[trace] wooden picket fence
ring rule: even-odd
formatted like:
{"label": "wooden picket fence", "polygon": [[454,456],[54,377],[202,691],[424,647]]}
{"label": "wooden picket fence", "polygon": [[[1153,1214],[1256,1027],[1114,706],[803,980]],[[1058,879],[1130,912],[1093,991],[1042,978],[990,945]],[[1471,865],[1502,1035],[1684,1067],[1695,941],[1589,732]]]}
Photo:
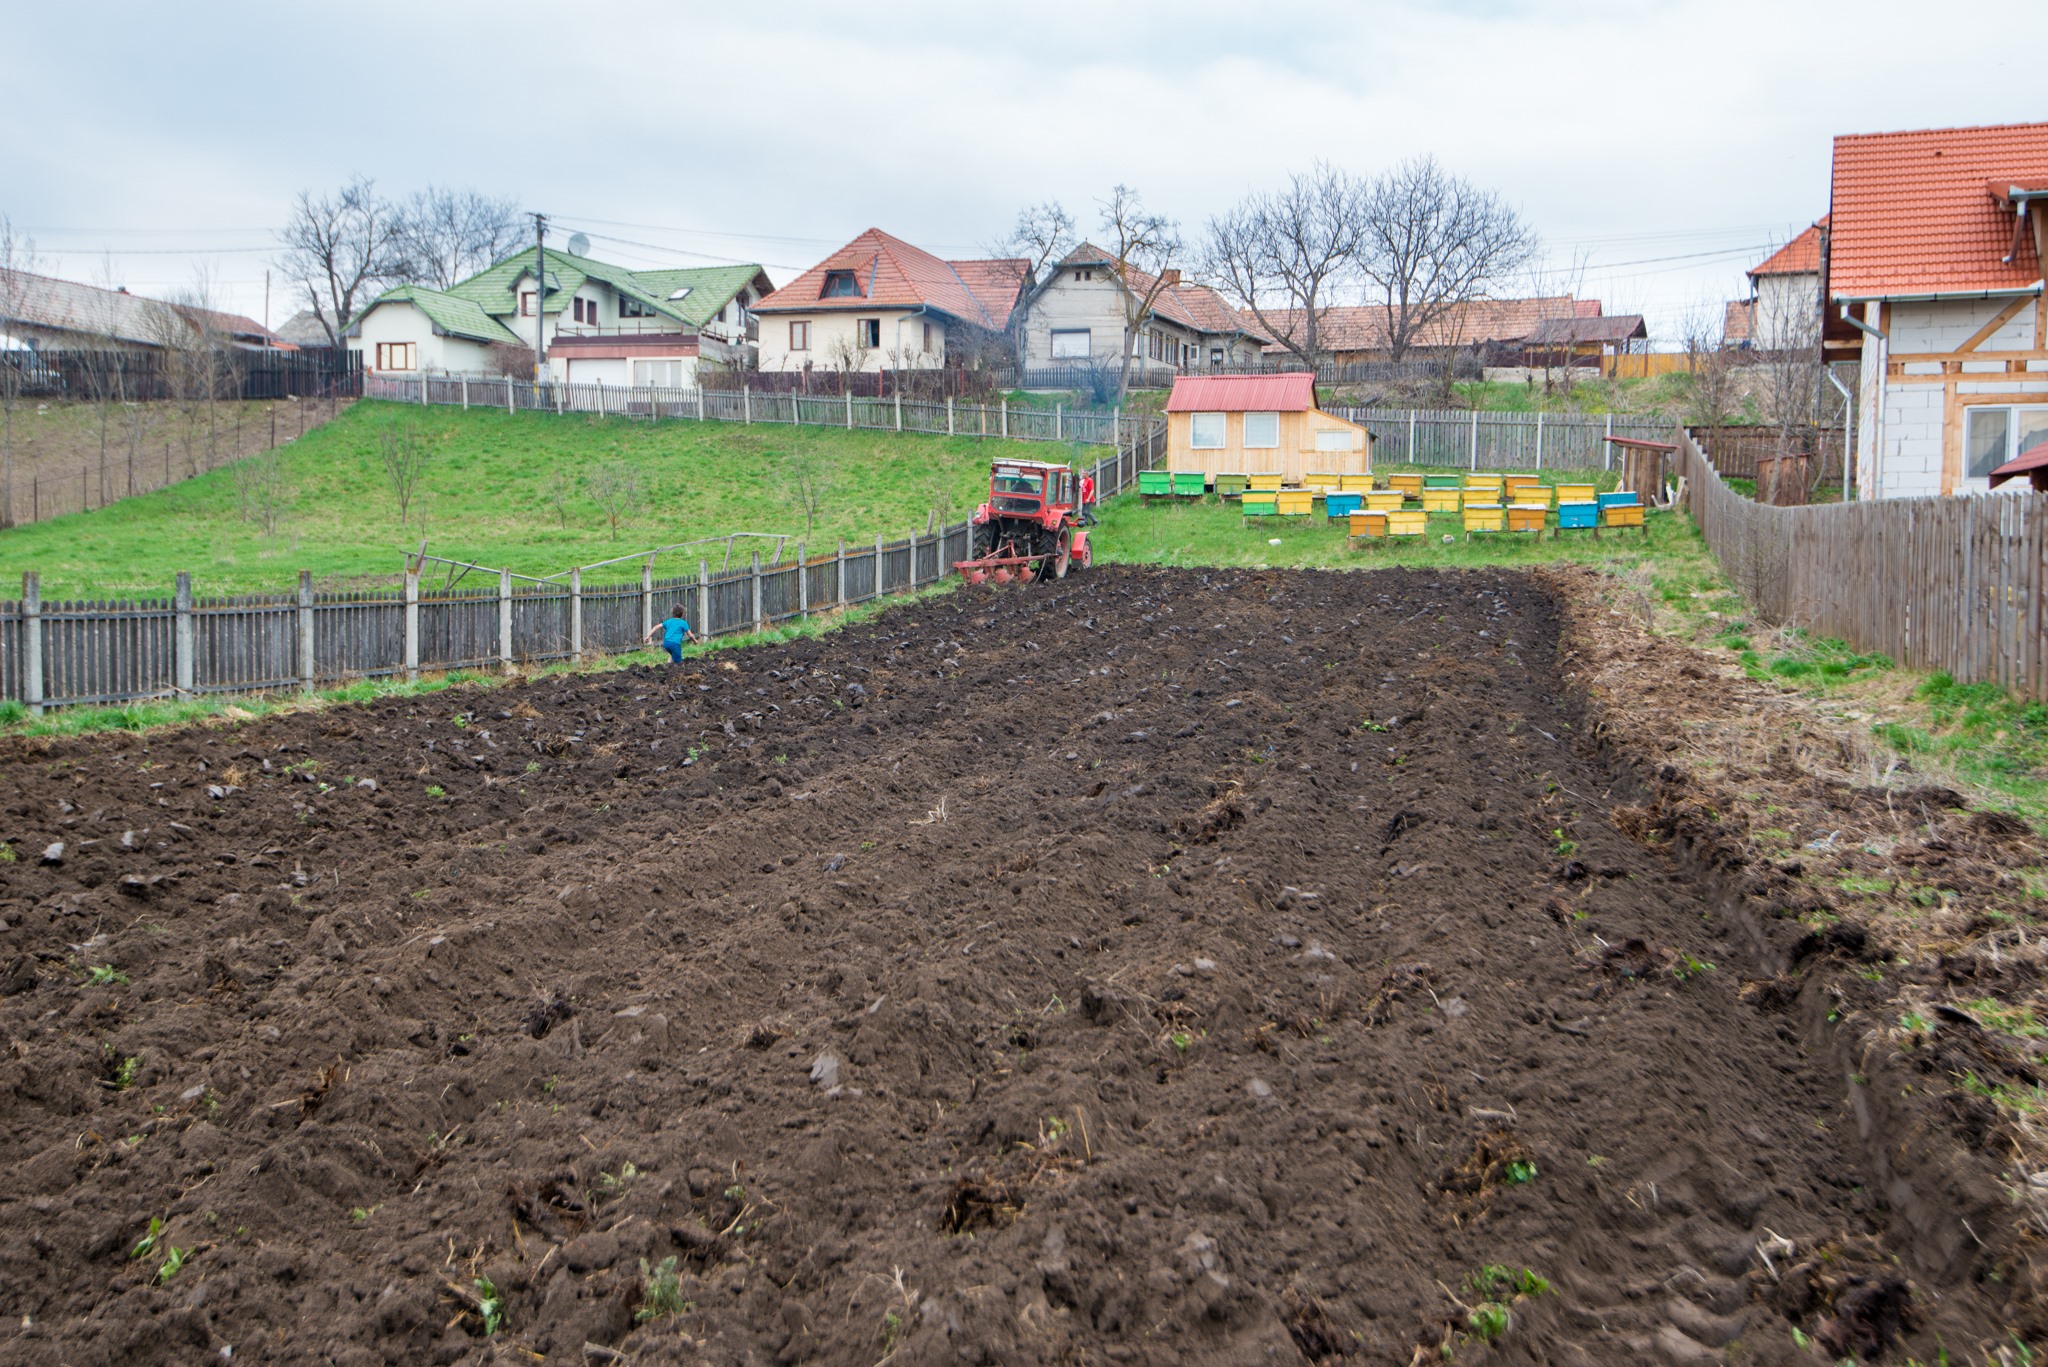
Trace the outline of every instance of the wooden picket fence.
{"label": "wooden picket fence", "polygon": [[1796,507],[1763,506],[1727,487],[1690,434],[1678,431],[1677,472],[1686,478],[1685,506],[1732,583],[1766,621],[1805,628],[1815,636],[1840,639],[1858,651],[1880,653],[1914,669],[1945,671],[1961,682],[1992,682],[2028,698],[2048,699],[2048,622],[2043,621],[2043,573],[2048,570],[2048,495],[2025,492],[1865,501]]}

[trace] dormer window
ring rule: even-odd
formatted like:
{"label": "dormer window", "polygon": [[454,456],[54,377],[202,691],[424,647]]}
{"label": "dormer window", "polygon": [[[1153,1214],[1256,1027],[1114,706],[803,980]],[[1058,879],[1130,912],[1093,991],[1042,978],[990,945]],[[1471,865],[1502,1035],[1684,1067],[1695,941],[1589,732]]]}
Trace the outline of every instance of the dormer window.
{"label": "dormer window", "polygon": [[827,271],[822,292],[823,298],[861,297],[864,293],[860,288],[855,272],[848,270]]}
{"label": "dormer window", "polygon": [[621,294],[618,307],[619,316],[623,318],[645,318],[655,316],[655,310],[639,300]]}

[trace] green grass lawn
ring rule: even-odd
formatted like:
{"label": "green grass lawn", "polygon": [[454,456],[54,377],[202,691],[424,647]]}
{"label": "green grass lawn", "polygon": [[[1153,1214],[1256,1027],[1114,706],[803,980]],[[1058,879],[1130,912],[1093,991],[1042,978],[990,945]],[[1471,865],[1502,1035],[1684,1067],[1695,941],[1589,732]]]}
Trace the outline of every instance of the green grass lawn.
{"label": "green grass lawn", "polygon": [[[1038,459],[1100,455],[1093,448],[789,426],[519,414],[364,402],[280,452],[288,504],[273,535],[243,516],[232,470],[218,471],[93,512],[0,532],[0,584],[37,570],[46,599],[167,595],[178,570],[191,571],[197,593],[286,592],[304,568],[328,586],[396,583],[405,551],[425,540],[433,554],[542,575],[656,545],[736,532],[806,534],[804,513],[793,495],[795,467],[807,463],[828,485],[810,540],[813,547],[921,530],[930,512],[958,519],[984,495],[990,458],[1001,455]],[[410,524],[402,527],[380,454],[383,433],[414,428],[432,453]],[[591,474],[623,467],[635,471],[641,494],[616,539],[591,491]],[[657,565],[657,572],[688,572],[695,555]]]}

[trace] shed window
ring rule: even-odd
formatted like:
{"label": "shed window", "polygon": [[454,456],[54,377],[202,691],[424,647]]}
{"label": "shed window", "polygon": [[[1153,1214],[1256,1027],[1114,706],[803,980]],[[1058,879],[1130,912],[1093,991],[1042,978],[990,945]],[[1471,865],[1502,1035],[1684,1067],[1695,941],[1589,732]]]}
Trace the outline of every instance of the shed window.
{"label": "shed window", "polygon": [[1271,449],[1279,447],[1279,428],[1277,412],[1248,412],[1243,415],[1244,433],[1243,444],[1246,449]]}
{"label": "shed window", "polygon": [[1219,413],[1195,413],[1191,415],[1190,432],[1190,444],[1192,449],[1221,449],[1225,446],[1226,414]]}
{"label": "shed window", "polygon": [[1092,354],[1090,329],[1055,329],[1051,331],[1051,356],[1055,359],[1086,359]]}
{"label": "shed window", "polygon": [[[1965,438],[1965,478],[1983,481],[1999,466],[2048,444],[2048,407],[1971,406],[1967,411]],[[2022,481],[2017,487],[2028,487]]]}
{"label": "shed window", "polygon": [[1315,449],[1320,452],[1350,451],[1357,449],[1353,432],[1348,429],[1326,429],[1316,431]]}

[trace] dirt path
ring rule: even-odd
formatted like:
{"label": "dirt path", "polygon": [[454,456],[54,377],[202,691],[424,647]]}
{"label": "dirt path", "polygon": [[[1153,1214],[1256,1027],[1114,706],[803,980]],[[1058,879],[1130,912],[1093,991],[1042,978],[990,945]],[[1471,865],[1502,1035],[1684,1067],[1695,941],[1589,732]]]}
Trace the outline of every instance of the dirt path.
{"label": "dirt path", "polygon": [[[6,760],[6,824],[19,862],[0,865],[1,1133],[18,1160],[0,1178],[0,1353],[22,1363],[310,1361],[1145,1362],[1458,1361],[1800,1361],[1793,1326],[1844,1354],[1887,1325],[1901,1292],[1841,1077],[1742,984],[1777,967],[1689,870],[1625,838],[1606,814],[1621,799],[1560,679],[1555,604],[1522,576],[1101,570],[1034,592],[959,593],[830,637],[751,651],[687,676],[647,669],[152,738],[68,743]],[[1915,1287],[1911,1343],[1976,1343],[1996,1294],[1964,1272]],[[1774,1236],[1829,1253],[1829,1293],[1774,1281],[1755,1250]],[[647,1301],[640,1260],[675,1259],[674,1315]],[[1540,1275],[1548,1291],[1475,1290],[1487,1266]]]}

